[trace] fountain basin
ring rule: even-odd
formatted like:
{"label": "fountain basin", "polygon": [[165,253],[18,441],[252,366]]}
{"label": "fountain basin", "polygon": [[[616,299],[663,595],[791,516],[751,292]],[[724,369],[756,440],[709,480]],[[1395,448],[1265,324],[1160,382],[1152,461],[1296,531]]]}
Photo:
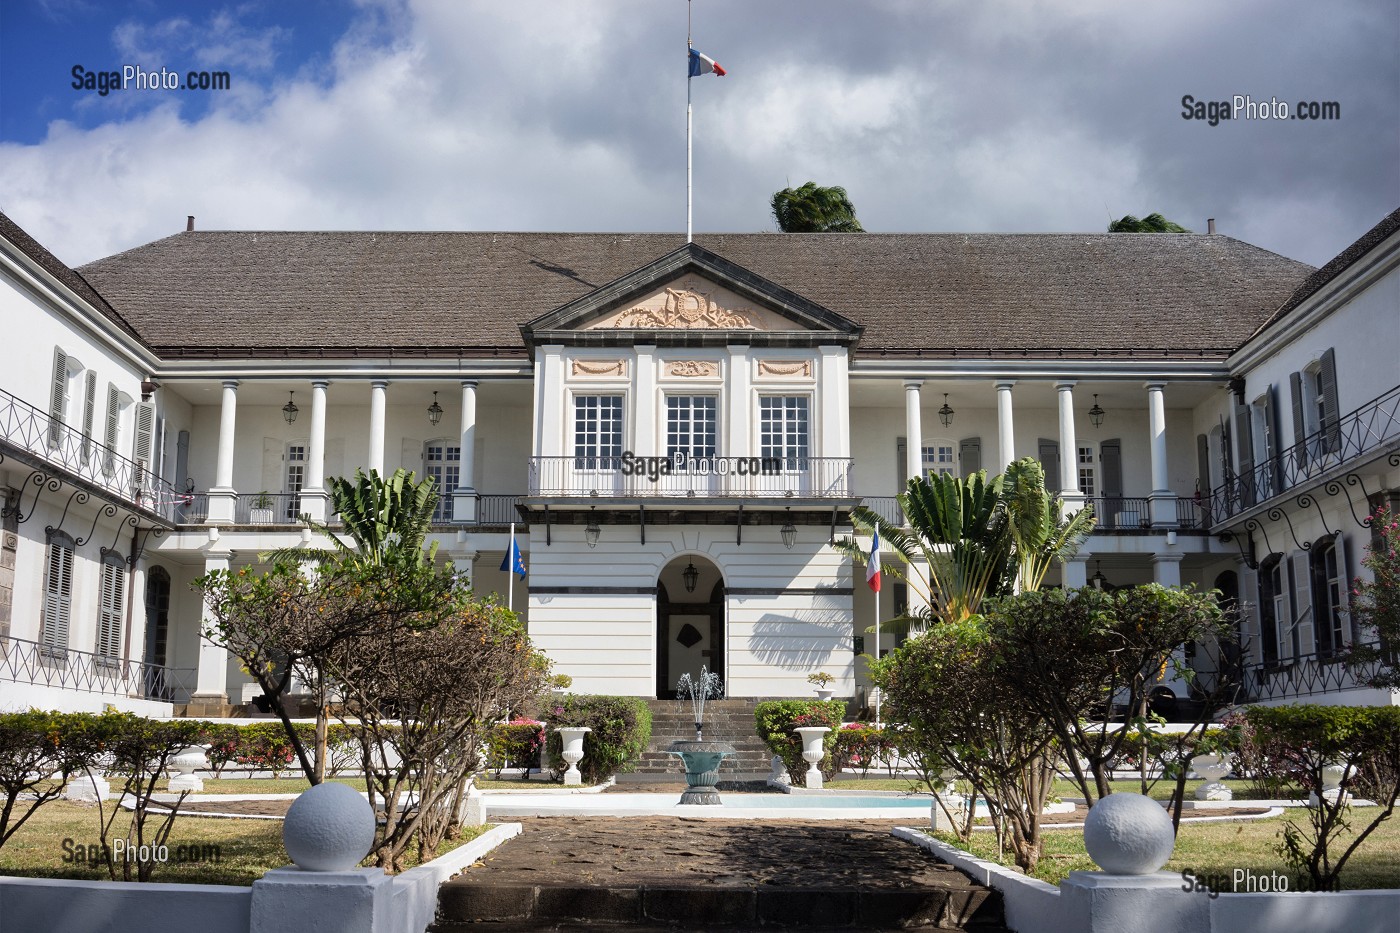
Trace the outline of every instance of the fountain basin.
{"label": "fountain basin", "polygon": [[675,741],[667,748],[668,753],[680,757],[685,767],[687,788],[680,798],[679,804],[718,806],[722,803],[719,793],[715,788],[718,780],[718,770],[723,758],[736,755],[736,750],[728,743],[705,741]]}

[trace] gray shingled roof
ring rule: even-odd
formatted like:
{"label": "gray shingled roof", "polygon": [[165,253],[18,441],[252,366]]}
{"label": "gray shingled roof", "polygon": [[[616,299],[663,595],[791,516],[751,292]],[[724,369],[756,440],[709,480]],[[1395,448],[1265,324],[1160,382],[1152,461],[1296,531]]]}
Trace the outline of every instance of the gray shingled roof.
{"label": "gray shingled roof", "polygon": [[[1236,348],[1300,285],[1313,268],[1228,237],[1186,234],[709,234],[695,239],[708,249],[864,326],[861,352],[960,349],[1166,350],[1190,355]],[[431,348],[452,353],[524,352],[518,326],[674,250],[684,239],[674,234],[419,233],[407,232],[186,232],[88,264],[79,270],[157,349],[196,353],[323,348],[338,354],[358,348]]]}

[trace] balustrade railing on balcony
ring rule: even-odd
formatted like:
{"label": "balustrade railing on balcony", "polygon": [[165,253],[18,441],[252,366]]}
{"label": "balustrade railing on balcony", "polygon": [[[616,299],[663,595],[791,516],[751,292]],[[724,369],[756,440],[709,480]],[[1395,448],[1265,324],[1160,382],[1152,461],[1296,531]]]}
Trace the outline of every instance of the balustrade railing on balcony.
{"label": "balustrade railing on balcony", "polygon": [[1151,515],[1149,509],[1149,500],[1145,498],[1105,497],[1092,497],[1085,500],[1088,504],[1092,505],[1097,524],[1095,530],[1102,531],[1117,530],[1117,531],[1146,529],[1151,527]]}
{"label": "balustrade railing on balcony", "polygon": [[905,517],[897,499],[893,497],[873,497],[867,496],[862,499],[862,505],[874,512],[882,519],[892,525],[902,527],[905,523]]}
{"label": "balustrade railing on balcony", "polygon": [[[491,495],[477,495],[476,520],[465,523],[470,526],[506,526],[513,522],[522,521],[516,507],[523,497],[518,495]],[[433,518],[433,524],[453,524],[454,492],[444,492],[439,494]]]}
{"label": "balustrade railing on balcony", "polygon": [[1370,663],[1359,668],[1349,667],[1340,657],[1309,654],[1269,663],[1249,663],[1242,666],[1241,702],[1254,702],[1311,696],[1351,689],[1366,689],[1365,680],[1374,674],[1381,662]]}
{"label": "balustrade railing on balcony", "polygon": [[1213,490],[1208,504],[1211,523],[1219,522],[1284,493],[1336,467],[1400,438],[1400,385],[1291,446],[1264,460],[1247,472],[1234,476]]}
{"label": "balustrade railing on balcony", "polygon": [[7,392],[0,390],[0,454],[8,447],[22,459],[32,462],[38,468],[54,470],[53,478],[80,480],[124,505],[142,509],[171,521],[177,506],[188,502],[188,495],[177,493],[170,484],[152,472],[146,464],[134,461]]}
{"label": "balustrade railing on balcony", "polygon": [[128,661],[70,648],[62,648],[17,638],[3,637],[0,641],[0,679],[26,684],[126,697],[142,697],[170,702],[187,701],[195,681],[195,669],[180,669],[138,661]]}
{"label": "balustrade railing on balcony", "polygon": [[529,489],[532,496],[659,498],[771,498],[794,497],[836,498],[850,497],[850,458],[793,457],[748,458],[722,457],[675,459],[664,457],[567,457],[531,457],[529,468]]}
{"label": "balustrade railing on balcony", "polygon": [[240,494],[237,499],[234,518],[235,524],[269,525],[276,524],[283,525],[300,523],[299,517],[302,510],[300,493],[273,493],[260,492]]}

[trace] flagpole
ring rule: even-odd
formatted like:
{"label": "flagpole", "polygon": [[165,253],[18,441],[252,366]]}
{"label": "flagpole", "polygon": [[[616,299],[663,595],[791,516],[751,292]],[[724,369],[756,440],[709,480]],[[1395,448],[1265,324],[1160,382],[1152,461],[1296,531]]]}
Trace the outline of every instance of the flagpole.
{"label": "flagpole", "polygon": [[515,545],[515,524],[513,521],[510,526],[510,541],[507,554],[507,560],[509,564],[508,574],[508,610],[513,611],[513,591],[515,571],[514,563]]}
{"label": "flagpole", "polygon": [[[874,594],[875,634],[875,658],[878,663],[880,658],[881,638],[880,611],[880,591],[875,589]],[[876,705],[876,728],[882,727],[881,711],[883,696],[881,690],[875,685]]]}
{"label": "flagpole", "polygon": [[693,211],[692,178],[693,167],[692,154],[692,115],[690,61],[690,53],[692,49],[691,20],[691,0],[687,0],[687,106],[686,110],[687,200],[687,243],[691,243],[693,234]]}

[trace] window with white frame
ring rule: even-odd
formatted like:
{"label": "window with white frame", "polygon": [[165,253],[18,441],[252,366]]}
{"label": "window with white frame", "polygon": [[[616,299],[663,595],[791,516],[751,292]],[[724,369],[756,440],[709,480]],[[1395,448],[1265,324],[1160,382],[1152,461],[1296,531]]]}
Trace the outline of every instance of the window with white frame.
{"label": "window with white frame", "polygon": [[1262,659],[1265,664],[1276,664],[1279,659],[1279,624],[1289,618],[1290,610],[1288,605],[1289,591],[1286,582],[1286,572],[1281,555],[1274,554],[1261,563],[1259,575],[1259,612]]}
{"label": "window with white frame", "polygon": [[623,448],[623,395],[579,395],[574,398],[575,418],[574,430],[575,470],[614,470],[618,468]]}
{"label": "window with white frame", "polygon": [[760,454],[765,460],[776,459],[784,461],[784,469],[793,470],[805,469],[809,451],[809,410],[810,400],[805,396],[761,396],[760,401]]}
{"label": "window with white frame", "polygon": [[108,551],[103,556],[99,612],[95,650],[97,663],[108,666],[115,666],[120,659],[126,572],[126,563],[117,553]]}
{"label": "window with white frame", "polygon": [[1095,497],[1097,493],[1097,487],[1095,467],[1095,454],[1092,446],[1078,446],[1077,451],[1078,488],[1085,497]]}
{"label": "window with white frame", "polygon": [[446,522],[452,520],[452,492],[458,487],[460,480],[461,446],[444,440],[433,440],[425,444],[425,474],[433,478],[438,496],[438,501],[433,514],[433,522]]}
{"label": "window with white frame", "polygon": [[666,397],[666,434],[667,440],[666,455],[669,460],[679,453],[690,459],[710,459],[717,455],[717,398],[713,396],[686,396],[672,395]]}
{"label": "window with white frame", "polygon": [[41,653],[49,657],[62,657],[68,646],[68,636],[71,613],[74,561],[74,542],[69,536],[61,532],[54,532],[49,536],[46,561],[43,608],[40,637]]}
{"label": "window with white frame", "polygon": [[300,514],[300,494],[304,487],[307,462],[307,445],[302,443],[294,443],[287,446],[284,459],[285,475],[285,492],[284,519],[295,522]]}
{"label": "window with white frame", "polygon": [[956,448],[951,440],[939,439],[925,440],[922,449],[922,464],[924,476],[935,475],[957,476],[957,465]]}
{"label": "window with white frame", "polygon": [[1310,555],[1316,623],[1317,651],[1320,656],[1333,655],[1345,650],[1345,599],[1346,573],[1336,535],[1315,543]]}

